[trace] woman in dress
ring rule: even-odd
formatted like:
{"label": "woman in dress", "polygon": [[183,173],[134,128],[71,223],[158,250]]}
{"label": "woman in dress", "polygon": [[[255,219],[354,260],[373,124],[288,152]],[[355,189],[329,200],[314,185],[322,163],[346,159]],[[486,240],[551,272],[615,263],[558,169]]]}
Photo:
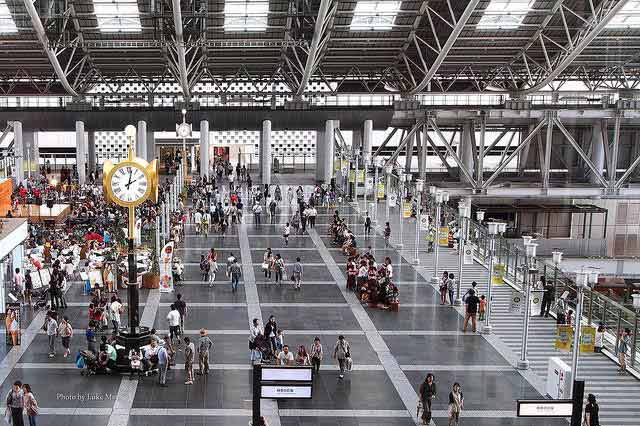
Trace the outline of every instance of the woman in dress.
{"label": "woman in dress", "polygon": [[448,424],[450,426],[459,426],[459,419],[461,412],[463,408],[463,395],[460,384],[456,382],[453,386],[451,391],[449,395],[448,416],[449,421]]}

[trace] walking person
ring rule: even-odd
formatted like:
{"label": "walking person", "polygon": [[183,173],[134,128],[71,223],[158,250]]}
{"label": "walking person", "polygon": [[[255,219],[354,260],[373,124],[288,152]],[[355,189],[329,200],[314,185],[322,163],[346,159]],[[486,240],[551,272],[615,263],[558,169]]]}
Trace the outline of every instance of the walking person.
{"label": "walking person", "polygon": [[391,234],[391,230],[390,223],[388,222],[386,222],[383,234],[384,236],[385,243],[385,247],[389,247],[390,238]]}
{"label": "walking person", "polygon": [[[162,387],[166,387],[166,377],[169,366],[170,359],[169,354],[165,346],[159,346],[156,353],[158,360],[157,364],[158,368],[159,385]],[[152,338],[152,347],[157,344],[156,340]]]}
{"label": "walking person", "polygon": [[73,329],[71,325],[67,316],[64,316],[58,328],[58,334],[61,336],[62,344],[64,351],[63,357],[65,358],[70,355],[70,341],[73,335]]}
{"label": "walking person", "polygon": [[273,254],[271,248],[267,248],[263,256],[263,262],[262,266],[266,280],[270,280],[271,278],[271,272],[273,268]]}
{"label": "walking person", "polygon": [[372,223],[370,215],[369,217],[369,212],[366,212],[366,216],[364,222],[364,227],[365,235],[370,235],[371,229],[371,225]]}
{"label": "walking person", "polygon": [[448,282],[449,276],[448,271],[444,271],[440,281],[439,288],[440,296],[441,300],[440,301],[440,305],[445,305],[446,303],[447,292],[448,286]]}
{"label": "walking person", "polygon": [[112,324],[114,329],[114,333],[118,333],[120,326],[121,322],[121,318],[120,316],[123,311],[123,307],[119,299],[115,295],[111,297],[111,302],[109,308]]}
{"label": "walking person", "polygon": [[185,385],[193,385],[193,365],[195,352],[195,348],[194,344],[190,341],[189,337],[184,337],[185,345],[185,352],[184,350],[185,358]]}
{"label": "walking person", "polygon": [[454,303],[455,283],[455,275],[452,273],[450,273],[448,278],[447,285],[447,289],[449,297],[450,305],[454,307]]}
{"label": "walking person", "polygon": [[555,296],[555,290],[554,286],[550,283],[546,282],[546,278],[542,275],[540,278],[541,285],[542,283],[543,296],[541,305],[540,316],[549,317],[549,312]]}
{"label": "walking person", "polygon": [[315,337],[313,343],[310,348],[310,356],[311,364],[316,372],[319,373],[321,364],[324,354],[322,345],[319,337]]}
{"label": "walking person", "polygon": [[280,254],[276,254],[274,263],[275,279],[275,283],[279,285],[281,284],[285,270],[285,264],[283,259]]}
{"label": "walking person", "polygon": [[283,236],[285,244],[285,247],[288,247],[289,241],[289,237],[291,228],[289,222],[287,222],[283,228]]}
{"label": "walking person", "polygon": [[208,264],[209,262],[208,277],[209,287],[213,287],[216,278],[216,274],[218,271],[217,254],[214,248],[211,249],[208,255]]}
{"label": "walking person", "polygon": [[[179,292],[176,296],[176,300],[174,303],[175,306],[180,315],[180,335],[184,334],[185,327],[185,323],[187,312],[187,307],[186,302],[182,301],[182,296]],[[180,340],[178,338],[178,344],[180,344]]]}
{"label": "walking person", "polygon": [[432,373],[428,373],[424,381],[421,385],[419,389],[419,394],[422,406],[422,418],[423,424],[430,424],[432,416],[432,401],[436,395],[436,385],[434,376]]}
{"label": "walking person", "polygon": [[264,336],[268,339],[271,346],[271,349],[274,354],[276,353],[277,343],[277,330],[278,330],[276,321],[274,315],[271,315],[269,318],[267,323],[264,328]]}
{"label": "walking person", "polygon": [[11,424],[14,426],[24,426],[23,416],[24,402],[24,395],[23,386],[21,381],[18,380],[14,382],[12,387],[7,396],[6,401],[7,406],[10,410],[11,416]]}
{"label": "walking person", "polygon": [[585,408],[584,417],[584,421],[583,426],[600,426],[599,417],[599,407],[596,401],[596,398],[594,394],[588,394],[587,400],[588,402]]}
{"label": "walking person", "polygon": [[311,228],[315,228],[316,219],[317,215],[317,210],[313,204],[309,209],[308,219],[309,221],[309,227]]}
{"label": "walking person", "polygon": [[25,273],[25,303],[29,305],[31,308],[32,304],[32,300],[33,286],[32,278],[30,274],[30,271],[27,270]]}
{"label": "walking person", "polygon": [[200,331],[200,337],[198,343],[199,370],[197,374],[202,375],[207,375],[209,372],[209,351],[213,348],[213,343],[209,337],[206,329],[202,328]]}
{"label": "walking person", "polygon": [[48,313],[47,315],[46,328],[46,332],[48,340],[49,352],[48,354],[49,358],[53,358],[55,355],[55,339],[57,335],[58,331],[58,324],[54,317],[52,313]]}
{"label": "walking person", "polygon": [[180,314],[174,303],[170,305],[170,310],[166,317],[168,322],[170,335],[170,340],[173,345],[174,341],[174,337],[177,339],[178,345],[180,341],[179,339],[180,331]]}
{"label": "walking person", "polygon": [[343,335],[339,335],[338,340],[335,345],[333,353],[333,358],[337,359],[339,366],[340,372],[339,379],[343,379],[345,372],[348,368],[348,358],[350,358],[350,346],[348,342]]}
{"label": "walking person", "polygon": [[459,426],[459,419],[463,406],[464,401],[462,392],[460,384],[456,382],[453,386],[451,391],[449,395],[448,414],[448,426]]}
{"label": "walking person", "polygon": [[631,344],[631,330],[628,328],[624,328],[626,329],[620,331],[620,335],[618,344],[617,349],[617,354],[620,365],[618,371],[622,373],[626,372],[626,355],[629,348]]}
{"label": "walking person", "polygon": [[262,207],[261,205],[257,200],[252,209],[254,214],[254,223],[257,227],[261,225],[261,221]]}
{"label": "walking person", "polygon": [[464,323],[463,328],[463,332],[466,332],[469,320],[471,320],[472,324],[472,329],[475,334],[477,327],[477,318],[478,307],[480,303],[480,299],[476,296],[474,291],[470,290],[469,296],[466,297],[465,301],[466,307]]}
{"label": "walking person", "polygon": [[229,272],[231,280],[232,287],[232,291],[234,294],[237,290],[238,284],[240,279],[242,275],[242,271],[241,267],[238,263],[236,257],[235,259],[234,257],[233,262],[229,268]]}
{"label": "walking person", "polygon": [[249,344],[250,355],[250,359],[252,363],[257,363],[261,362],[262,354],[257,348],[255,341],[258,336],[264,336],[264,331],[260,324],[260,319],[254,318],[250,327]]}
{"label": "walking person", "polygon": [[23,393],[24,395],[23,400],[24,404],[24,408],[27,414],[29,422],[29,426],[37,426],[36,418],[39,413],[39,407],[36,399],[29,384],[23,384]]}
{"label": "walking person", "polygon": [[294,288],[298,290],[300,290],[301,286],[301,282],[303,274],[303,266],[301,262],[300,257],[297,257],[295,262],[293,266],[293,275],[292,273],[294,284]]}
{"label": "walking person", "polygon": [[210,265],[208,261],[205,256],[206,255],[201,255],[200,264],[199,264],[201,275],[202,273],[202,281],[207,283],[209,275]]}

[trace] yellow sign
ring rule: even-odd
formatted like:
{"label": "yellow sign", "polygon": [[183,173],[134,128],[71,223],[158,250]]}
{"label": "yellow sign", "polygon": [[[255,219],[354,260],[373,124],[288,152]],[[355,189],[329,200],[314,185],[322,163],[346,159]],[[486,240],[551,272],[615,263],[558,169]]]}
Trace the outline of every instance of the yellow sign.
{"label": "yellow sign", "polygon": [[346,169],[347,171],[349,168],[350,164],[349,160],[343,160],[345,159],[340,160],[339,158],[334,161],[334,167],[335,171],[344,170]]}
{"label": "yellow sign", "polygon": [[378,199],[384,199],[385,195],[385,188],[384,183],[378,183],[377,188],[377,195]]}
{"label": "yellow sign", "polygon": [[411,216],[412,206],[410,202],[404,202],[403,205],[403,217],[406,218],[410,218]]}
{"label": "yellow sign", "polygon": [[572,326],[568,325],[557,325],[556,339],[555,344],[555,348],[559,350],[568,351],[572,348],[571,347],[573,336],[573,330]]}
{"label": "yellow sign", "polygon": [[591,326],[582,326],[581,330],[580,353],[593,353],[595,350],[595,344],[596,328]]}
{"label": "yellow sign", "polygon": [[439,237],[438,235],[439,241],[439,246],[442,247],[448,247],[448,241],[449,227],[440,227],[439,232]]}
{"label": "yellow sign", "polygon": [[[358,183],[364,183],[364,170],[358,170]],[[350,170],[349,173],[349,182],[354,183],[355,181],[355,170]]]}
{"label": "yellow sign", "polygon": [[505,266],[504,264],[496,263],[498,264],[494,264],[493,268],[492,283],[496,285],[500,285],[504,284]]}

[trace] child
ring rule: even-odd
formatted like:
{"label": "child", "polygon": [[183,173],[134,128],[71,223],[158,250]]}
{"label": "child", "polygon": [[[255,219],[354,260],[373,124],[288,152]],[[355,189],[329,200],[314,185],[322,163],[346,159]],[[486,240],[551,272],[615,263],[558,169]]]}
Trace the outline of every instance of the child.
{"label": "child", "polygon": [[276,348],[277,352],[281,352],[283,350],[284,344],[284,335],[282,330],[280,329],[277,330],[276,343]]}
{"label": "child", "polygon": [[131,371],[130,378],[131,380],[133,377],[135,373],[139,376],[143,375],[142,374],[141,363],[141,357],[139,351],[134,348],[130,350],[129,355]]}
{"label": "child", "polygon": [[484,321],[485,319],[486,305],[487,304],[485,295],[481,295],[480,299],[479,312],[479,321]]}

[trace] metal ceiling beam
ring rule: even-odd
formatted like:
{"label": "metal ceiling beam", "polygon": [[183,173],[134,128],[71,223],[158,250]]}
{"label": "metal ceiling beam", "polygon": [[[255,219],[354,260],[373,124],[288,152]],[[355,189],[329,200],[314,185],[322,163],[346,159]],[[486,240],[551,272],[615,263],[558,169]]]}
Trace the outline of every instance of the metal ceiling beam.
{"label": "metal ceiling beam", "polygon": [[59,61],[55,51],[50,47],[50,43],[36,9],[32,0],[23,0],[23,3],[31,19],[32,25],[39,41],[43,48],[53,68],[55,73],[64,89],[73,97],[80,97],[79,93],[74,89],[68,80],[65,72]]}
{"label": "metal ceiling beam", "polygon": [[[181,14],[180,0],[172,0],[173,17],[174,21],[175,35],[175,45],[178,64],[179,81],[185,98],[190,98],[190,89],[186,61],[186,53],[183,33],[182,12]],[[25,2],[31,0],[24,0]]]}
{"label": "metal ceiling beam", "polygon": [[463,31],[466,23],[474,11],[480,0],[470,0],[461,16],[460,16],[455,24],[449,37],[441,49],[437,57],[420,83],[405,95],[412,96],[424,90],[430,82],[446,58],[461,32]]}
{"label": "metal ceiling beam", "polygon": [[534,93],[545,87],[556,79],[582,52],[606,27],[612,18],[627,4],[628,0],[620,0],[617,4],[610,9],[594,26],[589,25],[585,30],[585,33],[581,34],[582,38],[577,44],[573,40],[569,39],[568,43],[561,51],[553,62],[555,64],[549,71],[545,78],[530,88],[513,92],[514,96],[518,97]]}

